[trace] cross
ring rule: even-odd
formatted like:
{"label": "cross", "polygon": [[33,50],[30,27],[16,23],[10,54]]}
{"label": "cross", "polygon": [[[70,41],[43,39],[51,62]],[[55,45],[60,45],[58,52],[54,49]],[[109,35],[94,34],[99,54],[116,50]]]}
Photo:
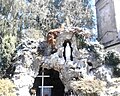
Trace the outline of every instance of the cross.
{"label": "cross", "polygon": [[41,77],[42,79],[42,86],[40,86],[38,87],[42,89],[42,96],[44,95],[44,88],[53,88],[53,86],[44,86],[44,78],[47,77],[51,77],[48,75],[44,75],[44,68],[42,68],[42,75],[37,76],[37,77]]}

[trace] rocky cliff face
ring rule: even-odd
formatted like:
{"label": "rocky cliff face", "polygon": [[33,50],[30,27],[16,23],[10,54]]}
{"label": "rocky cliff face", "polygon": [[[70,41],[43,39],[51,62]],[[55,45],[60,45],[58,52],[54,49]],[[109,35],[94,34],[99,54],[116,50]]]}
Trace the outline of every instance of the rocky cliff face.
{"label": "rocky cliff face", "polygon": [[[36,40],[28,38],[27,39],[23,39],[21,43],[17,48],[16,58],[15,56],[16,62],[15,61],[14,65],[16,68],[14,75],[12,79],[14,82],[16,86],[16,92],[17,96],[30,96],[29,91],[30,89],[33,85],[34,79],[37,75],[39,70],[39,66],[49,69],[53,68],[53,69],[58,71],[60,75],[60,79],[61,79],[65,87],[65,92],[69,92],[70,89],[72,93],[76,95],[74,96],[119,96],[120,93],[119,88],[120,82],[119,78],[113,78],[113,68],[107,67],[104,63],[104,56],[105,52],[102,45],[100,45],[97,41],[92,43],[89,39],[90,34],[89,33],[85,31],[81,31],[81,29],[77,28],[64,28],[66,29],[62,30],[56,39],[57,40],[56,45],[57,51],[52,54],[50,53],[52,49],[51,48],[49,44],[45,41]],[[73,54],[73,61],[70,60],[66,61],[64,60],[63,53],[64,50],[63,43],[66,39],[70,39],[71,45],[73,49],[72,56]],[[80,41],[77,42],[78,37],[80,37],[81,35]],[[81,38],[86,43],[81,43]],[[82,47],[78,49],[78,46],[80,46],[80,43]]]}
{"label": "rocky cliff face", "polygon": [[[14,62],[13,66],[15,67],[15,71],[13,76],[12,79],[14,83],[16,86],[16,95],[19,96],[30,96],[29,91],[30,89],[33,85],[34,79],[37,75],[39,70],[39,64],[40,66],[39,59],[41,57],[37,57],[37,49],[39,45],[39,41],[41,41],[37,38],[40,37],[42,41],[43,39],[43,37],[41,37],[37,34],[36,36],[36,30],[32,29],[30,31],[30,29],[28,30],[24,30],[22,34],[23,36],[23,37],[20,44],[18,45],[16,49],[16,53],[15,57],[13,57]],[[26,32],[31,33],[31,32],[33,33],[29,35],[25,33],[28,33]],[[37,33],[39,33],[38,30]],[[35,31],[35,35],[34,33]]]}

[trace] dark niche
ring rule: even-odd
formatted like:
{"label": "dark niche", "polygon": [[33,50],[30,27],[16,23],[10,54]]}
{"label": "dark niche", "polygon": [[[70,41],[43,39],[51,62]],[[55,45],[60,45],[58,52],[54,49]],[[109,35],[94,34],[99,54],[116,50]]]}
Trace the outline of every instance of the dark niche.
{"label": "dark niche", "polygon": [[[53,88],[51,88],[51,92],[49,93],[52,95],[46,95],[49,96],[64,96],[64,88],[65,88],[62,82],[59,77],[59,72],[53,69],[44,69],[44,75],[48,75],[51,77],[48,77],[44,78],[44,86],[53,86]],[[33,86],[30,91],[31,94],[35,94],[31,92],[35,92],[36,96],[41,96],[41,88],[40,90],[39,86],[42,86],[42,78],[40,77],[36,77],[34,81]],[[41,76],[42,74],[42,68],[40,68],[38,76]]]}

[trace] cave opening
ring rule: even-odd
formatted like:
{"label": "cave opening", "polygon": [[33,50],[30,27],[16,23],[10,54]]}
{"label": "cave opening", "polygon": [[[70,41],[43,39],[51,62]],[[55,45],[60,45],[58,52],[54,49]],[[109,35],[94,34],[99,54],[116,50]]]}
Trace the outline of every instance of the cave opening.
{"label": "cave opening", "polygon": [[[44,70],[43,70],[42,66],[39,70],[39,74],[37,76],[34,81],[33,86],[31,89],[31,90],[35,90],[35,96],[64,96],[64,92],[65,94],[64,89],[65,89],[64,85],[59,77],[59,72],[53,69],[48,69],[44,68]],[[44,83],[43,81],[44,79]],[[43,91],[42,89],[43,87]],[[43,83],[45,84],[42,84]]]}

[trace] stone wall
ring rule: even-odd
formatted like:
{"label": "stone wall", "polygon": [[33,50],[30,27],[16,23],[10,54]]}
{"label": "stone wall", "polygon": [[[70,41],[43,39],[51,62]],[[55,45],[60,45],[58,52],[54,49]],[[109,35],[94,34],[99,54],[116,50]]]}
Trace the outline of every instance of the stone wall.
{"label": "stone wall", "polygon": [[[116,22],[117,32],[120,34],[120,9],[119,11],[120,7],[119,4],[120,6],[120,0],[114,0],[115,13]],[[120,39],[120,35],[119,36],[118,38]]]}
{"label": "stone wall", "polygon": [[119,45],[109,47],[109,48],[106,49],[108,50],[112,50],[113,49],[119,52],[120,52],[120,44],[117,44]]}
{"label": "stone wall", "polygon": [[116,23],[117,19],[116,18],[116,13],[119,13],[115,11],[114,2],[115,1],[117,0],[96,0],[96,11],[97,16],[98,32],[98,39],[105,47],[113,44],[117,42],[119,42],[118,39],[118,35],[117,26],[118,26],[117,24],[119,23]]}

